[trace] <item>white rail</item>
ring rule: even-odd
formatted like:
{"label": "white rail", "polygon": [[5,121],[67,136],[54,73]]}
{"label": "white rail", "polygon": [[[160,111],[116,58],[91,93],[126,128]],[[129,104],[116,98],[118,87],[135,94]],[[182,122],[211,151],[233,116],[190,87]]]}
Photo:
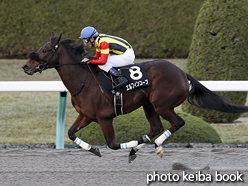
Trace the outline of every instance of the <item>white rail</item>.
{"label": "white rail", "polygon": [[68,91],[65,87],[62,81],[0,81],[0,92],[66,92]]}
{"label": "white rail", "polygon": [[[66,92],[68,91],[61,81],[0,81],[0,92]],[[200,81],[200,84],[201,83],[209,89],[213,91],[248,91],[248,81]]]}
{"label": "white rail", "polygon": [[200,81],[203,85],[212,91],[248,91],[248,81]]}

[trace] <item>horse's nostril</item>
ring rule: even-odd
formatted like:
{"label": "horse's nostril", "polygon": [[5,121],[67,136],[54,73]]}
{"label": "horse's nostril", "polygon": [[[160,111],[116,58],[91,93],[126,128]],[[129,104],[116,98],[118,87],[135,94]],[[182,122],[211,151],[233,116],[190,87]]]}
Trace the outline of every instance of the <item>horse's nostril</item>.
{"label": "horse's nostril", "polygon": [[28,68],[28,66],[27,65],[23,65],[22,68],[24,70]]}

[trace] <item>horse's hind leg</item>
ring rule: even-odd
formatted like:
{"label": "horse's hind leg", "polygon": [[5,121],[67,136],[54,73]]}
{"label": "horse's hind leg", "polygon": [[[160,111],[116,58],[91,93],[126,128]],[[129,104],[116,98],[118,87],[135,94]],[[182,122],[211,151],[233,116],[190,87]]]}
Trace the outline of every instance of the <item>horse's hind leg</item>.
{"label": "horse's hind leg", "polygon": [[150,102],[147,102],[147,103],[143,105],[143,107],[146,117],[149,122],[150,126],[150,131],[148,135],[149,138],[152,139],[156,136],[162,132],[163,132],[164,128],[159,116],[155,111],[154,107],[153,106]]}
{"label": "horse's hind leg", "polygon": [[113,125],[113,119],[98,119],[99,124],[103,134],[107,143],[108,147],[114,150],[130,148],[135,147],[138,145],[138,141],[136,140],[131,141],[126,143],[122,143],[120,144],[115,142],[115,131]]}
{"label": "horse's hind leg", "polygon": [[162,153],[163,153],[161,145],[169,136],[175,132],[185,124],[185,121],[179,116],[175,113],[174,109],[170,109],[172,110],[162,111],[160,112],[159,110],[157,111],[163,118],[171,123],[171,127],[167,130],[155,140],[155,145],[157,154],[161,157],[162,157]]}
{"label": "horse's hind leg", "polygon": [[148,100],[143,106],[144,111],[147,119],[149,121],[150,127],[150,131],[148,135],[142,136],[140,140],[138,140],[138,144],[140,144],[136,147],[131,149],[129,156],[129,162],[133,161],[136,157],[136,154],[135,154],[144,144],[148,142],[156,136],[162,132],[163,132],[164,129],[161,121],[159,116],[155,111],[153,106]]}

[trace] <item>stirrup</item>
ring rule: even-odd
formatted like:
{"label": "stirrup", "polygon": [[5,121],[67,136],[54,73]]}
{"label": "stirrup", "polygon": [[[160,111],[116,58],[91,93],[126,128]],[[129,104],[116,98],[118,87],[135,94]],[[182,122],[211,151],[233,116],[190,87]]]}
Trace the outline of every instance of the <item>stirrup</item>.
{"label": "stirrup", "polygon": [[[128,82],[128,80],[124,77],[120,77],[118,81],[119,81],[117,85],[112,87],[115,89],[119,88],[127,84]],[[121,81],[122,81],[122,82],[121,83]]]}

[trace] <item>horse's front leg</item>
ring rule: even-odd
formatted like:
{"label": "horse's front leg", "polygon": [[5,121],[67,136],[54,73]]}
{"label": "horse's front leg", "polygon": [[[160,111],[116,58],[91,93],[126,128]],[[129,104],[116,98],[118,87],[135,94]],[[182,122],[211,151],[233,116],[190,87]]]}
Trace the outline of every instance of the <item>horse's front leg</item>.
{"label": "horse's front leg", "polygon": [[136,147],[132,148],[129,154],[129,163],[131,163],[136,157],[136,152],[137,152],[147,143],[151,142],[150,137],[149,139],[148,135],[143,135],[139,141],[138,139],[138,145]]}
{"label": "horse's front leg", "polygon": [[139,145],[131,150],[129,156],[129,163],[133,161],[136,157],[136,152],[141,149],[141,147],[147,143],[151,142],[151,138],[152,139],[163,131],[164,129],[159,116],[155,111],[153,106],[148,100],[143,106],[144,111],[147,119],[149,121],[150,127],[150,131],[148,135],[143,135],[139,141],[138,140]]}
{"label": "horse's front leg", "polygon": [[109,120],[103,119],[104,120],[98,119],[98,121],[100,125],[100,127],[107,143],[108,147],[114,150],[123,149],[131,148],[139,146],[138,145],[138,141],[137,140],[129,141],[131,142],[122,143],[120,144],[115,142],[115,131],[113,125],[113,119],[107,119]]}
{"label": "horse's front leg", "polygon": [[76,132],[83,128],[89,124],[91,123],[91,121],[82,115],[79,115],[73,124],[68,131],[68,135],[70,139],[76,143],[78,145],[84,149],[89,151],[100,157],[102,157],[101,156],[100,152],[98,148],[92,147],[87,143],[80,139],[76,136]]}

